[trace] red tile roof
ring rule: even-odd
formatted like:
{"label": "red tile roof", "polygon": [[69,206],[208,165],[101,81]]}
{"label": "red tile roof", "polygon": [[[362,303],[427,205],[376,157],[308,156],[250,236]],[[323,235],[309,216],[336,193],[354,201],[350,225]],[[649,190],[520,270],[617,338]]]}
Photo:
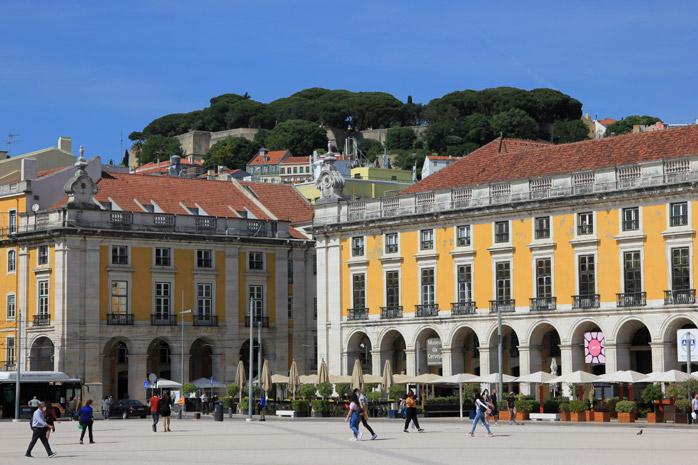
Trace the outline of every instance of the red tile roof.
{"label": "red tile roof", "polygon": [[616,122],[616,120],[612,118],[603,118],[605,119],[597,120],[597,122],[604,126],[608,126]]}
{"label": "red tile roof", "polygon": [[308,156],[290,156],[282,161],[281,165],[282,164],[286,165],[287,164],[310,164],[310,160]]}
{"label": "red tile roof", "polygon": [[312,221],[314,213],[314,209],[302,195],[292,185],[265,183],[241,182],[240,184],[247,188],[280,220],[286,220],[295,223],[303,223]]}
{"label": "red tile roof", "polygon": [[451,160],[456,161],[460,158],[462,157],[458,156],[441,156],[429,155],[428,158],[433,161],[444,161]]}
{"label": "red tile roof", "polygon": [[269,151],[267,154],[267,158],[266,162],[259,153],[253,158],[248,162],[248,165],[275,165],[281,163],[285,158],[290,157],[290,153],[286,150],[279,150],[277,151]]}
{"label": "red tile roof", "polygon": [[698,126],[690,126],[671,130],[639,133],[558,145],[547,144],[531,141],[515,140],[498,138],[436,173],[404,190],[405,193],[419,192],[503,181],[597,169],[670,158],[698,155]]}

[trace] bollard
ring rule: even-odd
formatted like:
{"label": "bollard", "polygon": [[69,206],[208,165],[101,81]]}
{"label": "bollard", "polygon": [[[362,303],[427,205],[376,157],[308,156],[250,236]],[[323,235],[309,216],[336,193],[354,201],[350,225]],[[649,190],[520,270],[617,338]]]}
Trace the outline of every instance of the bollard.
{"label": "bollard", "polygon": [[214,421],[218,421],[222,422],[224,420],[223,407],[221,402],[216,402],[214,412]]}

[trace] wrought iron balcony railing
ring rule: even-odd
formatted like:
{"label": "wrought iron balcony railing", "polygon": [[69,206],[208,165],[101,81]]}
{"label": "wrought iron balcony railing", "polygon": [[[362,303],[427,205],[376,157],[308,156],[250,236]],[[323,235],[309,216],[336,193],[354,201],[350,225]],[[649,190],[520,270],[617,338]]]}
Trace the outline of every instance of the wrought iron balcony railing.
{"label": "wrought iron balcony railing", "polygon": [[175,326],[177,323],[177,319],[175,314],[151,314],[151,326]]}
{"label": "wrought iron balcony railing", "polygon": [[600,298],[599,294],[586,294],[584,295],[572,295],[573,302],[572,307],[575,309],[581,309],[600,308]]}
{"label": "wrought iron balcony railing", "polygon": [[556,297],[538,297],[536,298],[530,298],[530,311],[547,311],[556,310]]}
{"label": "wrought iron balcony railing", "polygon": [[421,304],[415,306],[415,313],[417,317],[433,317],[438,316],[439,308],[438,304]]}
{"label": "wrought iron balcony railing", "polygon": [[682,305],[695,304],[696,300],[695,289],[682,289],[678,290],[664,290],[664,305]]}
{"label": "wrought iron balcony railing", "polygon": [[402,318],[403,314],[403,306],[387,306],[385,307],[381,307],[381,319],[389,319]]}
{"label": "wrought iron balcony railing", "polygon": [[[263,316],[261,317],[256,317],[254,323],[254,327],[259,327],[261,324],[261,327],[265,328],[269,328],[270,324],[268,316]],[[250,327],[250,317],[246,315],[245,320],[245,327]]]}
{"label": "wrought iron balcony railing", "polygon": [[218,326],[218,320],[216,315],[196,314],[193,319],[193,326],[204,326],[213,327]]}
{"label": "wrought iron balcony railing", "polygon": [[490,300],[490,313],[505,312],[515,312],[515,299],[500,299],[498,300]]}
{"label": "wrought iron balcony railing", "polygon": [[617,293],[617,307],[631,307],[646,306],[646,292],[626,292],[624,293]]}
{"label": "wrought iron balcony railing", "polygon": [[451,314],[455,316],[470,315],[476,313],[476,303],[473,301],[463,301],[451,303]]}
{"label": "wrought iron balcony railing", "polygon": [[131,314],[109,313],[107,316],[107,325],[134,325],[133,315]]}
{"label": "wrought iron balcony railing", "polygon": [[347,319],[350,321],[368,320],[368,308],[352,308],[348,310],[348,315]]}
{"label": "wrought iron balcony railing", "polygon": [[33,316],[33,326],[49,326],[50,324],[50,315],[48,314],[38,314]]}

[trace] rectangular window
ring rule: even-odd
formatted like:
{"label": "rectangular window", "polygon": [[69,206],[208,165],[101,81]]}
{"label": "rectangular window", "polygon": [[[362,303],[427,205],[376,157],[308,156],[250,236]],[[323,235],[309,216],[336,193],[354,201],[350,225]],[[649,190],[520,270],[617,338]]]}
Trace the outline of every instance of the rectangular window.
{"label": "rectangular window", "polygon": [[287,262],[287,276],[288,284],[293,284],[294,280],[294,275],[293,260],[289,258]]}
{"label": "rectangular window", "polygon": [[470,225],[463,225],[457,226],[456,233],[456,243],[457,247],[469,247],[471,244],[471,233],[470,235],[471,230]]}
{"label": "rectangular window", "polygon": [[640,251],[629,251],[623,253],[624,271],[624,285],[625,293],[637,293],[642,292],[641,275],[641,266]]}
{"label": "rectangular window", "polygon": [[550,228],[550,216],[545,216],[543,217],[539,217],[535,218],[535,239],[539,240],[542,239],[549,239],[551,235]]}
{"label": "rectangular window", "polygon": [[496,297],[498,302],[503,303],[511,299],[511,267],[510,262],[498,262],[496,265]]}
{"label": "rectangular window", "polygon": [[398,233],[390,233],[385,235],[385,253],[388,254],[397,253],[399,244],[398,241]]}
{"label": "rectangular window", "polygon": [[14,366],[15,362],[15,337],[6,337],[6,357],[5,355],[6,362],[6,366],[10,367]]}
{"label": "rectangular window", "polygon": [[317,297],[313,298],[313,320],[317,320],[317,308],[318,310],[317,301]]}
{"label": "rectangular window", "polygon": [[670,226],[674,227],[679,226],[683,226],[688,225],[688,206],[687,202],[678,202],[670,204]]}
{"label": "rectangular window", "polygon": [[112,265],[128,265],[128,247],[123,245],[116,245],[111,247],[112,256],[111,261]]}
{"label": "rectangular window", "polygon": [[42,245],[38,247],[38,265],[48,265],[49,258],[48,255],[48,246],[46,245]]}
{"label": "rectangular window", "polygon": [[459,265],[457,269],[457,281],[458,303],[466,303],[472,301],[472,283],[471,264],[465,265]]}
{"label": "rectangular window", "polygon": [[400,304],[400,294],[399,271],[388,271],[385,273],[386,293],[386,307],[398,307]]}
{"label": "rectangular window", "polygon": [[627,208],[622,208],[622,231],[634,231],[639,230],[639,207],[631,207]]}
{"label": "rectangular window", "polygon": [[9,250],[7,256],[7,271],[8,273],[17,271],[16,270],[16,251],[14,250]]}
{"label": "rectangular window", "polygon": [[589,235],[594,233],[593,222],[593,212],[583,212],[577,214],[577,235]]}
{"label": "rectangular window", "polygon": [[288,297],[287,306],[287,316],[289,320],[292,320],[293,318],[293,297],[291,296]]}
{"label": "rectangular window", "polygon": [[120,315],[124,315],[128,314],[128,282],[121,280],[115,280],[111,282],[111,313]]}
{"label": "rectangular window", "polygon": [[171,285],[169,282],[155,282],[155,317],[158,319],[166,319],[170,317]]}
{"label": "rectangular window", "polygon": [[353,257],[364,256],[364,239],[362,235],[357,237],[352,237],[351,242],[351,254]]}
{"label": "rectangular window", "polygon": [[213,264],[212,251],[209,249],[198,249],[196,254],[197,256],[197,268],[212,268]]}
{"label": "rectangular window", "polygon": [[551,262],[551,258],[542,258],[536,260],[536,298],[548,298],[552,297],[552,283]]}
{"label": "rectangular window", "polygon": [[263,252],[248,252],[248,266],[250,270],[263,270],[264,268]]}
{"label": "rectangular window", "polygon": [[252,311],[254,315],[255,321],[262,317],[263,317],[264,301],[264,289],[262,285],[250,285],[248,291],[249,289],[249,296],[251,300],[252,304]]}
{"label": "rectangular window", "polygon": [[45,316],[49,315],[49,280],[39,280],[38,283],[38,303],[37,314],[40,315]]}
{"label": "rectangular window", "polygon": [[17,229],[17,214],[16,210],[10,210],[8,214],[8,221],[9,233],[11,234],[16,233]]}
{"label": "rectangular window", "polygon": [[7,321],[16,319],[16,295],[12,294],[7,295],[6,308],[6,317]]}
{"label": "rectangular window", "polygon": [[686,290],[690,289],[690,267],[689,248],[687,247],[671,248],[671,270],[672,290]]}
{"label": "rectangular window", "polygon": [[420,231],[420,250],[432,250],[434,247],[434,233],[433,229],[425,229]]}
{"label": "rectangular window", "polygon": [[588,296],[596,294],[595,279],[595,259],[594,255],[580,255],[578,258],[578,268],[579,290],[579,296]]}
{"label": "rectangular window", "polygon": [[365,274],[361,273],[357,274],[352,274],[352,286],[353,304],[353,308],[365,308],[366,302],[366,287]]}
{"label": "rectangular window", "polygon": [[197,315],[201,318],[207,319],[213,316],[213,303],[212,284],[208,283],[198,283],[197,286]]}
{"label": "rectangular window", "polygon": [[434,268],[423,268],[421,271],[421,281],[420,285],[421,291],[421,305],[433,305],[435,302],[435,283]]}
{"label": "rectangular window", "polygon": [[495,243],[505,243],[509,242],[509,221],[499,221],[494,223],[495,231]]}
{"label": "rectangular window", "polygon": [[171,248],[155,248],[155,266],[168,267],[172,266],[171,257]]}

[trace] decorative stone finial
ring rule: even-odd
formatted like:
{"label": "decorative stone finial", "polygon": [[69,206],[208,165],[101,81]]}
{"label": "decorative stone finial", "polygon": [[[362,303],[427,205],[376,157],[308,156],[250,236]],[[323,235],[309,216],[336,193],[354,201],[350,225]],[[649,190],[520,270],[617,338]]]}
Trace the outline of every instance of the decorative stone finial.
{"label": "decorative stone finial", "polygon": [[74,165],[76,169],[73,175],[64,186],[64,190],[68,197],[67,208],[89,209],[99,209],[93,198],[98,189],[96,184],[89,175],[86,170],[88,164],[84,157],[84,147],[80,146],[78,158]]}
{"label": "decorative stone finial", "polygon": [[344,199],[342,192],[345,183],[344,179],[334,165],[335,157],[330,153],[323,158],[323,162],[320,173],[316,181],[316,186],[320,192],[320,198],[317,203],[335,202]]}

